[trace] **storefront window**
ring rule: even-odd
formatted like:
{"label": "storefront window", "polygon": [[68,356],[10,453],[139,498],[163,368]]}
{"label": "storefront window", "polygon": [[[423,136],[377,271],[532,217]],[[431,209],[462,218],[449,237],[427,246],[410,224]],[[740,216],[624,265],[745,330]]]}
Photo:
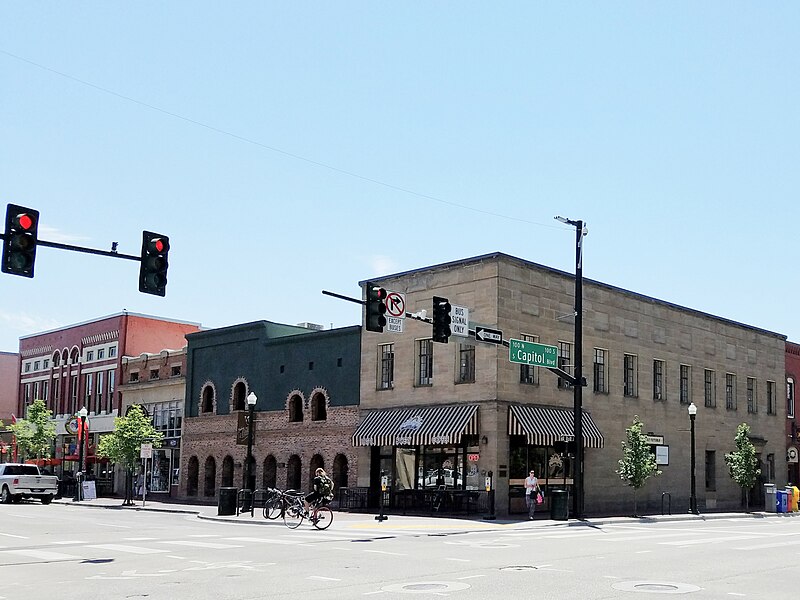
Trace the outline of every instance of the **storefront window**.
{"label": "storefront window", "polygon": [[168,449],[154,449],[152,455],[152,465],[149,490],[151,492],[169,492],[170,483],[172,479],[171,472],[171,457],[172,451]]}

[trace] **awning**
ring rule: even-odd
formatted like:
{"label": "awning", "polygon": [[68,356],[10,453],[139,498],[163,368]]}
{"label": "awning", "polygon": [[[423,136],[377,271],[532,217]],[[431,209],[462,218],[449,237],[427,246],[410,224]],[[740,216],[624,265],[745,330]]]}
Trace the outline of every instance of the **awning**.
{"label": "awning", "polygon": [[405,446],[428,445],[456,445],[460,443],[462,434],[478,434],[478,405],[462,405],[399,409],[383,409],[368,412],[353,436],[353,446]]}
{"label": "awning", "polygon": [[[510,435],[526,435],[531,445],[552,446],[555,441],[572,441],[574,434],[574,413],[572,409],[547,407],[527,405],[510,405],[509,412],[508,430]],[[595,448],[601,448],[604,444],[603,436],[588,412],[582,411],[582,418],[584,447]]]}

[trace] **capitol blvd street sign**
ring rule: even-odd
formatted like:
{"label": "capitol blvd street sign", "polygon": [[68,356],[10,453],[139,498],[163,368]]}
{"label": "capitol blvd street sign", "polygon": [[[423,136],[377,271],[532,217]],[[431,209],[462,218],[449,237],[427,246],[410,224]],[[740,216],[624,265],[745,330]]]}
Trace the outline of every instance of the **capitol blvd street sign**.
{"label": "capitol blvd street sign", "polygon": [[558,368],[558,348],[554,346],[525,341],[511,338],[509,341],[509,358],[510,362],[515,363],[548,368]]}

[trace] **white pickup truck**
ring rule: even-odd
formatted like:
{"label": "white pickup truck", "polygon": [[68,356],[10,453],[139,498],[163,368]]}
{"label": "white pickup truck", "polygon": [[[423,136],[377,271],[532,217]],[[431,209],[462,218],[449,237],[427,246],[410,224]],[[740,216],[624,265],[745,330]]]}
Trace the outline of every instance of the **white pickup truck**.
{"label": "white pickup truck", "polygon": [[49,504],[57,493],[58,489],[58,480],[57,476],[41,475],[38,466],[31,464],[5,463],[0,465],[0,501],[4,503],[17,502],[30,497],[39,498],[43,504]]}

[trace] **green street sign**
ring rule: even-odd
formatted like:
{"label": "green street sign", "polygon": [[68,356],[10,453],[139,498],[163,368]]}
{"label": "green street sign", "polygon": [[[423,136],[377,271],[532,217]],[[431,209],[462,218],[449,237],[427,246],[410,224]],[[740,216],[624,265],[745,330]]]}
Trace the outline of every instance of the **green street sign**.
{"label": "green street sign", "polygon": [[547,345],[515,339],[509,339],[509,362],[534,366],[558,368],[558,348],[555,346]]}

